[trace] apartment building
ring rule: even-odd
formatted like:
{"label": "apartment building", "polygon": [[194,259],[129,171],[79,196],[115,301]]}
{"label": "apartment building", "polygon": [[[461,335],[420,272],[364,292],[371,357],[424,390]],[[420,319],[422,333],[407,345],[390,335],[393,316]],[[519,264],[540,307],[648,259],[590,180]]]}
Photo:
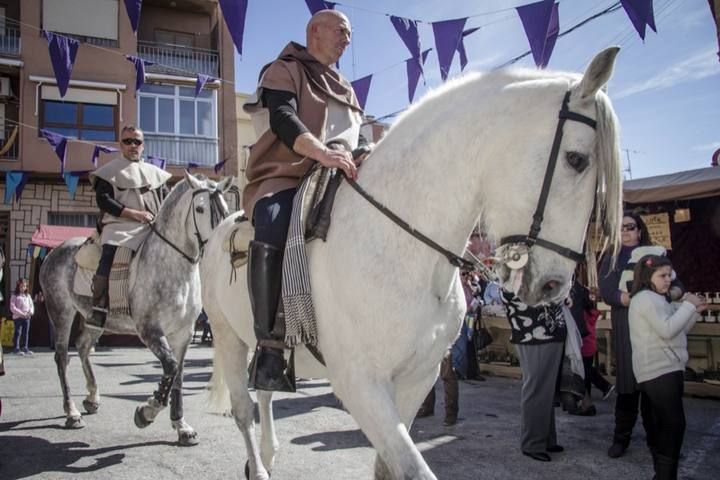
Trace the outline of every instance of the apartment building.
{"label": "apartment building", "polygon": [[[86,176],[82,177],[73,200],[60,173],[60,160],[38,130],[44,128],[68,137],[65,171],[88,171],[94,168],[91,160],[94,144],[116,147],[122,125],[137,124],[145,131],[145,155],[165,158],[169,170],[177,180],[190,164],[195,164],[193,172],[214,176],[213,166],[227,159],[223,174],[237,175],[238,141],[234,85],[234,47],[216,0],[143,0],[137,33],[133,31],[122,0],[0,0],[0,183],[0,195],[4,194],[6,172],[15,171],[31,172],[20,200],[0,205],[0,243],[7,256],[2,294],[7,295],[16,278],[32,276],[27,247],[38,224],[82,226],[94,226],[98,211]],[[77,39],[81,42],[66,96],[60,96],[42,29]],[[145,85],[136,92],[136,70],[124,55],[136,56],[155,63],[146,68]],[[197,72],[220,80],[208,83],[196,98],[194,91]],[[101,155],[99,165],[111,160],[111,155]]]}

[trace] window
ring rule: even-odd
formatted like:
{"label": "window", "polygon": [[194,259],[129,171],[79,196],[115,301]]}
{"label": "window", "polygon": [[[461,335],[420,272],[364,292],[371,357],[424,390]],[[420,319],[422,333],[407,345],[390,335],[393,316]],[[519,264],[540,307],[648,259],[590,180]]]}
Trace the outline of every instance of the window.
{"label": "window", "polygon": [[48,212],[48,225],[63,226],[88,227],[95,227],[98,220],[98,213],[78,213],[56,212]]}
{"label": "window", "polygon": [[116,107],[112,105],[77,103],[42,99],[41,127],[70,138],[94,141],[117,141],[117,122]]}
{"label": "window", "polygon": [[210,138],[217,138],[216,111],[216,92],[205,88],[196,99],[193,87],[151,84],[146,84],[138,95],[139,123],[141,128],[145,133],[187,136]]}
{"label": "window", "polygon": [[183,33],[157,29],[155,32],[155,41],[158,43],[183,47],[194,47],[194,35],[187,33]]}
{"label": "window", "polygon": [[102,39],[107,42],[111,42],[111,45],[117,47],[119,18],[118,13],[119,0],[44,0],[42,5],[43,23],[42,29],[49,31],[72,35],[84,41],[92,41],[92,39]]}

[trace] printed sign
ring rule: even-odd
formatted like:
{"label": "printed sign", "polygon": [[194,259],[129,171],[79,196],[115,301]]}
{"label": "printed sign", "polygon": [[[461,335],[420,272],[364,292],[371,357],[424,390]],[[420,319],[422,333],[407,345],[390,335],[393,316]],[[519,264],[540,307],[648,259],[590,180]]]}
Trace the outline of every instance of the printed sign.
{"label": "printed sign", "polygon": [[662,246],[668,250],[672,249],[669,218],[668,213],[657,213],[659,214],[643,215],[641,217],[646,225],[653,244]]}

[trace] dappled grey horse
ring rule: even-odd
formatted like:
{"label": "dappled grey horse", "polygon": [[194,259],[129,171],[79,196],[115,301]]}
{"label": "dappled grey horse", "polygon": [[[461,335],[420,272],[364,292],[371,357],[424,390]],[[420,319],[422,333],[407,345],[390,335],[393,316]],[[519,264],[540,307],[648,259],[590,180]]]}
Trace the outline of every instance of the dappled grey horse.
{"label": "dappled grey horse", "polygon": [[[129,301],[131,316],[108,315],[104,333],[119,334],[136,334],[160,361],[163,372],[158,388],[143,406],[137,407],[134,419],[137,426],[142,429],[152,423],[160,411],[170,403],[170,418],[181,445],[197,444],[196,431],[183,420],[182,392],[183,362],[192,334],[194,323],[202,309],[198,261],[205,243],[215,225],[227,215],[227,207],[222,195],[230,186],[232,179],[227,178],[217,183],[205,178],[195,177],[186,173],[185,178],[174,187],[160,209],[147,239],[135,255],[130,268]],[[67,376],[69,337],[76,312],[86,319],[91,311],[91,297],[74,294],[73,286],[76,269],[75,255],[85,239],[76,237],[65,242],[50,253],[41,267],[40,282],[45,295],[48,314],[55,328],[56,362],[63,394],[67,428],[82,428],[85,424],[71,397]],[[89,357],[90,351],[100,335],[85,327],[83,319],[76,345],[86,379],[88,394],[82,404],[88,413],[95,413],[99,406],[99,392]]]}

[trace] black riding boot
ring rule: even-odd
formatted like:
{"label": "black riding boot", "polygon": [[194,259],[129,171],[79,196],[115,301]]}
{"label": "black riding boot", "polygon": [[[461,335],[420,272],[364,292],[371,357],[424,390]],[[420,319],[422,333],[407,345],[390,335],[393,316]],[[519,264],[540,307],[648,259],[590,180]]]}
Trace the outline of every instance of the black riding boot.
{"label": "black riding boot", "polygon": [[658,480],[677,480],[678,463],[679,463],[677,459],[656,453],[655,458],[655,478]]}
{"label": "black riding boot", "polygon": [[92,294],[93,292],[92,311],[90,317],[86,319],[85,326],[90,329],[102,331],[106,321],[109,303],[109,279],[107,276],[95,275],[92,281]]}
{"label": "black riding boot", "polygon": [[280,308],[283,252],[270,244],[252,241],[249,248],[248,269],[248,286],[254,319],[254,328],[258,344],[249,369],[249,385],[257,390],[282,391],[295,392],[294,372],[288,371],[288,365],[284,358],[284,334],[285,327]]}

